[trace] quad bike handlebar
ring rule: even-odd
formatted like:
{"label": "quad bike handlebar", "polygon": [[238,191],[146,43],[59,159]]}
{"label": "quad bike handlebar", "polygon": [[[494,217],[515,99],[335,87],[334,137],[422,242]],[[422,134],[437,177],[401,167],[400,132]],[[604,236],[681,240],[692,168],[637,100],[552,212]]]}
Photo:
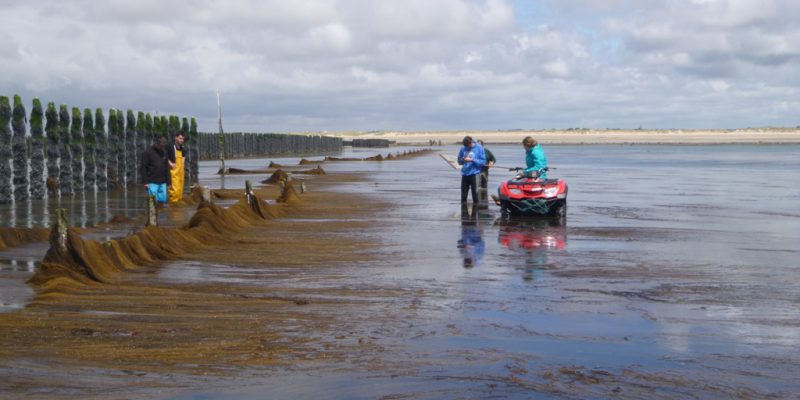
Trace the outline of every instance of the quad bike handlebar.
{"label": "quad bike handlebar", "polygon": [[555,168],[545,167],[538,170],[524,173],[523,174],[524,168],[520,167],[513,168],[509,168],[509,171],[518,171],[517,178],[527,177],[530,178],[538,178],[542,173]]}

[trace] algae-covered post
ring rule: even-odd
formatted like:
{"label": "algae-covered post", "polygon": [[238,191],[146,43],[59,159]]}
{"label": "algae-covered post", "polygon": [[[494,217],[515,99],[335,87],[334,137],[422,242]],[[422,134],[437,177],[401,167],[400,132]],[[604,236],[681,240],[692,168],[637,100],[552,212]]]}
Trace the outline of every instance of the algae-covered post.
{"label": "algae-covered post", "polygon": [[169,132],[168,124],[168,120],[166,115],[161,115],[160,117],[159,115],[160,121],[160,129],[159,134],[161,137],[168,138],[168,130]]}
{"label": "algae-covered post", "polygon": [[73,107],[72,110],[71,137],[70,147],[72,152],[72,163],[73,193],[78,193],[84,191],[83,168],[83,148],[82,119],[81,110],[77,107]]}
{"label": "algae-covered post", "polygon": [[39,98],[34,98],[32,102],[32,107],[30,119],[31,146],[30,169],[30,191],[32,199],[43,199],[45,195],[44,168],[44,150],[43,109]]}
{"label": "algae-covered post", "polygon": [[155,122],[150,113],[146,113],[145,118],[144,130],[145,134],[144,136],[145,144],[143,151],[146,151],[148,147],[152,144],[155,137],[154,130],[154,122]]}
{"label": "algae-covered post", "polygon": [[26,111],[19,95],[15,95],[12,121],[13,137],[12,141],[14,178],[13,177],[14,189],[14,198],[18,201],[27,200],[29,196],[28,180],[29,176],[28,165],[28,156],[26,136]]}
{"label": "algae-covered post", "polygon": [[191,187],[193,182],[190,170],[191,168],[191,148],[195,146],[189,137],[189,125],[187,117],[182,117],[181,130],[184,134],[185,138],[190,139],[184,141],[183,147],[184,163],[184,192],[189,192],[189,188]]}
{"label": "algae-covered post", "polygon": [[[66,254],[67,248],[68,225],[67,214],[67,210],[64,208],[59,208],[57,212],[56,222],[54,227],[55,235],[53,239],[51,236],[51,246],[55,245],[54,247],[59,251]],[[55,244],[52,240],[55,239]]]}
{"label": "algae-covered post", "polygon": [[198,135],[196,119],[193,116],[190,120],[189,136],[190,140],[193,144],[190,148],[191,156],[190,160],[191,180],[193,182],[199,182],[198,178],[199,176],[199,140],[199,135]]}
{"label": "algae-covered post", "polygon": [[60,193],[58,182],[60,178],[59,157],[59,127],[58,114],[54,102],[49,102],[45,113],[46,119],[45,131],[47,138],[47,185],[50,197],[58,197]]}
{"label": "algae-covered post", "polygon": [[67,104],[61,104],[59,108],[59,158],[60,162],[59,177],[59,188],[62,196],[72,195],[72,154],[70,146],[70,134],[69,130],[70,124],[70,116]]}
{"label": "algae-covered post", "polygon": [[108,149],[105,128],[106,123],[102,107],[95,110],[95,121],[94,128],[95,136],[96,182],[98,191],[106,191],[108,183],[107,180],[107,157]]}
{"label": "algae-covered post", "polygon": [[176,134],[180,128],[180,120],[178,116],[174,115],[170,115],[168,118],[168,143],[172,144],[174,142],[174,138]]}
{"label": "algae-covered post", "polygon": [[126,144],[125,115],[122,110],[117,110],[117,120],[116,118],[117,126],[117,142],[118,150],[117,157],[118,155],[117,164],[118,172],[117,179],[120,186],[124,188],[127,183],[125,181],[127,172],[126,157],[127,146]]}
{"label": "algae-covered post", "polygon": [[108,136],[107,145],[108,151],[106,152],[107,162],[107,188],[112,189],[119,187],[119,175],[118,160],[119,154],[118,135],[117,131],[118,127],[117,120],[118,112],[113,108],[109,110],[108,127]]}
{"label": "algae-covered post", "polygon": [[153,127],[152,136],[149,141],[148,145],[150,145],[154,142],[156,137],[161,136],[161,120],[160,116],[157,115],[153,117]]}
{"label": "algae-covered post", "polygon": [[12,194],[12,189],[10,161],[12,156],[11,149],[11,145],[12,137],[10,127],[10,122],[12,113],[8,97],[4,96],[0,96],[0,204],[11,202]]}
{"label": "algae-covered post", "polygon": [[144,112],[139,111],[137,114],[136,135],[136,161],[134,165],[135,178],[133,184],[137,184],[141,180],[139,168],[141,161],[142,154],[146,151],[147,147],[146,132],[147,120]]}
{"label": "algae-covered post", "polygon": [[137,122],[135,115],[132,110],[128,109],[127,112],[126,147],[125,156],[125,166],[126,170],[125,177],[126,185],[131,185],[136,182],[137,158],[136,150]]}
{"label": "algae-covered post", "polygon": [[221,107],[219,89],[216,92],[217,103],[218,109],[218,120],[219,142],[219,154],[221,165],[220,169],[222,172],[223,179],[225,174],[225,140],[222,122],[222,114]]}
{"label": "algae-covered post", "polygon": [[91,110],[90,108],[85,108],[83,112],[83,126],[84,148],[84,189],[87,191],[95,191],[96,173],[96,161],[95,157],[96,149],[96,139],[94,129],[94,122]]}

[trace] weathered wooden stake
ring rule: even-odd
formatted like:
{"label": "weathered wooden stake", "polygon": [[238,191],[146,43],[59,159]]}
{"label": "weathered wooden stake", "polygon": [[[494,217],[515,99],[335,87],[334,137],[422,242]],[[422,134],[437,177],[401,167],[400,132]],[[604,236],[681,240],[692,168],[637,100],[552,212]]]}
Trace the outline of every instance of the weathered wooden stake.
{"label": "weathered wooden stake", "polygon": [[148,195],[147,222],[146,226],[157,226],[158,211],[156,207],[156,203],[155,196],[151,195]]}
{"label": "weathered wooden stake", "polygon": [[58,248],[61,252],[66,253],[67,249],[67,235],[68,229],[67,210],[64,208],[60,208],[57,213],[56,230],[58,236],[57,241]]}
{"label": "weathered wooden stake", "polygon": [[212,199],[211,196],[211,191],[210,187],[206,186],[201,186],[201,194],[203,201],[204,201],[210,204]]}
{"label": "weathered wooden stake", "polygon": [[252,188],[252,184],[250,180],[246,180],[245,183],[245,192],[248,204],[251,206],[253,205],[254,197]]}

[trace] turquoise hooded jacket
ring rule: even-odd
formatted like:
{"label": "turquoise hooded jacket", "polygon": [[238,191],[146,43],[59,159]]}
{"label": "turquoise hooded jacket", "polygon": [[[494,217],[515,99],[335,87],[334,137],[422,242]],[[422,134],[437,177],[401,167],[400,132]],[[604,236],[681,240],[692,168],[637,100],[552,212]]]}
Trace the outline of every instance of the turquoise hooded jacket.
{"label": "turquoise hooded jacket", "polygon": [[[547,160],[542,147],[541,144],[537,144],[537,145],[529,149],[526,153],[526,164],[527,168],[525,170],[526,173],[530,172],[534,172],[546,167],[547,167]],[[546,179],[546,172],[543,171],[540,176],[541,179]]]}

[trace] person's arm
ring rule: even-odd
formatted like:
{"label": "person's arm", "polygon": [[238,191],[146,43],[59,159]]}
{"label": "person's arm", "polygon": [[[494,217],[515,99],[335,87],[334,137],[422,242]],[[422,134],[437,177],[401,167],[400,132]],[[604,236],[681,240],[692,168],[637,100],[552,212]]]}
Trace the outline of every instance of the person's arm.
{"label": "person's arm", "polygon": [[166,168],[165,171],[166,179],[166,183],[167,187],[171,186],[171,175],[172,175],[170,171],[171,165],[172,163],[167,159],[164,160]]}
{"label": "person's arm", "polygon": [[483,167],[486,163],[486,155],[484,150],[482,146],[477,146],[474,159],[473,160],[477,165],[479,167]]}
{"label": "person's arm", "polygon": [[457,162],[459,165],[463,165],[465,162],[464,158],[465,152],[465,150],[463,146],[459,151],[457,158]]}
{"label": "person's arm", "polygon": [[533,148],[526,150],[526,167],[524,171],[522,172],[527,173],[534,171],[535,171],[535,165],[536,163],[535,158],[535,154],[533,153],[534,149]]}
{"label": "person's arm", "polygon": [[530,150],[530,154],[526,158],[526,164],[529,166],[525,170],[526,173],[532,172],[536,172],[546,167],[547,163],[545,155],[541,145],[538,145]]}
{"label": "person's arm", "polygon": [[496,161],[496,159],[492,152],[490,150],[486,149],[484,149],[486,154],[487,163],[486,165],[490,167],[494,165]]}
{"label": "person's arm", "polygon": [[142,159],[140,163],[140,169],[141,183],[147,186],[148,182],[147,183],[148,169],[147,167],[148,153],[146,152],[142,154]]}
{"label": "person's arm", "polygon": [[167,147],[166,152],[168,165],[169,169],[174,169],[176,166],[176,153],[175,146],[171,145]]}
{"label": "person's arm", "polygon": [[537,145],[534,149],[534,154],[536,159],[536,163],[535,166],[537,170],[542,169],[547,167],[547,160],[545,154],[541,145]]}

